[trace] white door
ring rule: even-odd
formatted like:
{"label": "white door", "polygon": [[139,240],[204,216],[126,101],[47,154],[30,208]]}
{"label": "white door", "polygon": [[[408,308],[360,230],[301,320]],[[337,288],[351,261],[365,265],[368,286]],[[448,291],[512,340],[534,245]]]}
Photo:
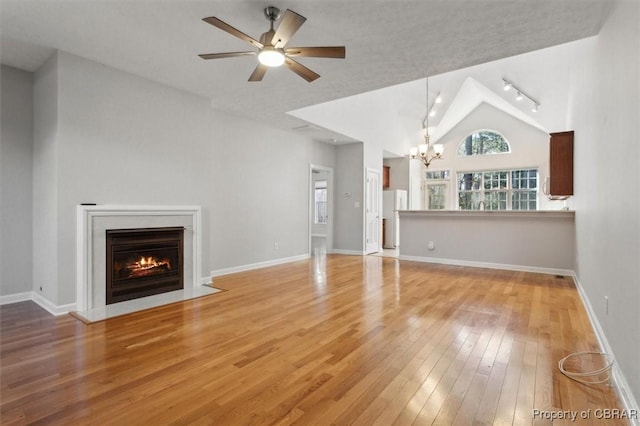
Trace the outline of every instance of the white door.
{"label": "white door", "polygon": [[380,171],[371,169],[367,169],[365,202],[366,228],[366,239],[365,250],[366,254],[377,253],[380,249],[380,245],[381,223],[380,219],[381,201],[380,195],[381,191],[380,176]]}

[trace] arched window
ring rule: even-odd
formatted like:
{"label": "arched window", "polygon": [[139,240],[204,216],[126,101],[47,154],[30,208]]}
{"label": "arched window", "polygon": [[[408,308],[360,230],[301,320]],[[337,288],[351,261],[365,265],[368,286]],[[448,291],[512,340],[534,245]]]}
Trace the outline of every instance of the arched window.
{"label": "arched window", "polygon": [[458,146],[457,151],[457,156],[469,156],[502,153],[506,153],[510,152],[510,148],[509,144],[503,136],[496,132],[489,130],[482,130],[470,134],[462,140]]}

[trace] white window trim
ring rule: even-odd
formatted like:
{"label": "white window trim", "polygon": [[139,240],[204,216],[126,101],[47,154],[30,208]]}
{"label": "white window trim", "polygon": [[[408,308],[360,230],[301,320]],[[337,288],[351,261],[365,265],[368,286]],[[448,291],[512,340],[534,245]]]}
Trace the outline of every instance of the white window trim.
{"label": "white window trim", "polygon": [[[506,169],[501,168],[478,170],[456,170],[453,177],[455,184],[455,202],[456,210],[467,211],[480,210],[479,208],[473,209],[461,209],[459,202],[460,193],[478,193],[480,201],[478,203],[485,203],[485,192],[507,192],[506,210],[491,210],[494,211],[512,211],[512,196],[514,192],[520,192],[524,190],[512,188],[512,172],[526,170],[536,170],[537,174],[536,183],[536,211],[540,206],[540,166],[533,166],[531,167],[519,167]],[[507,188],[503,189],[484,189],[484,173],[507,172]],[[483,176],[480,185],[480,189],[474,190],[460,191],[458,184],[458,175],[463,174],[471,174],[474,173],[479,173]],[[527,191],[532,191],[534,188],[528,188]],[[483,210],[485,206],[483,205]]]}
{"label": "white window trim", "polygon": [[[512,149],[511,144],[507,138],[501,132],[491,129],[486,128],[484,129],[475,130],[469,133],[457,144],[456,149],[456,158],[474,158],[488,156],[510,154],[512,153]],[[460,146],[465,140],[468,136],[477,133],[481,133],[483,132],[489,132],[497,134],[502,137],[505,142],[506,142],[508,147],[508,151],[502,152],[498,152],[470,155],[463,155],[458,153]]]}

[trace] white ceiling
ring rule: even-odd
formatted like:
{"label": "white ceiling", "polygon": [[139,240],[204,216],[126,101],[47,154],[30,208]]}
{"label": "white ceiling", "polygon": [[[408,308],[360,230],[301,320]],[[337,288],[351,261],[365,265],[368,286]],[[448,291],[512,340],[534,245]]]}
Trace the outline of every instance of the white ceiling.
{"label": "white ceiling", "polygon": [[[299,128],[304,122],[284,113],[289,111],[406,82],[584,38],[597,34],[610,8],[611,0],[397,0],[285,1],[225,0],[196,1],[184,0],[146,1],[89,0],[47,1],[2,0],[0,15],[1,38],[0,59],[2,63],[33,72],[56,48],[83,57],[174,87],[210,98],[214,107],[242,116],[263,121],[284,129]],[[249,83],[247,79],[255,66],[255,56],[205,61],[196,56],[201,53],[248,50],[247,44],[202,21],[204,17],[215,16],[256,38],[269,28],[261,10],[271,4],[283,9],[289,8],[308,18],[290,42],[289,46],[346,45],[347,59],[304,58],[299,61],[321,74],[321,78],[310,84],[285,68],[270,69],[262,83]],[[343,135],[305,127],[315,138],[340,139]],[[424,89],[412,103],[424,106]]]}

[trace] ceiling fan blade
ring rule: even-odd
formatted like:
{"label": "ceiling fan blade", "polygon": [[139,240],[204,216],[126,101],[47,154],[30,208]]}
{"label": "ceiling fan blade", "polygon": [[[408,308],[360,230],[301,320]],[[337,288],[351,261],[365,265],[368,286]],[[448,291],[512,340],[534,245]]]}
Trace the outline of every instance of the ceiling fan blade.
{"label": "ceiling fan blade", "polygon": [[267,66],[260,63],[256,66],[256,67],[251,75],[248,80],[248,81],[253,82],[262,80],[268,68]]}
{"label": "ceiling fan blade", "polygon": [[320,77],[320,75],[311,70],[305,66],[288,57],[285,57],[285,65],[294,72],[309,82],[313,81]]}
{"label": "ceiling fan blade", "polygon": [[202,20],[236,37],[259,48],[259,49],[263,48],[263,44],[251,37],[228,24],[221,20],[215,17],[209,17]]}
{"label": "ceiling fan blade", "polygon": [[283,48],[300,27],[306,20],[306,18],[288,9],[285,12],[275,33],[271,43],[275,48]]}
{"label": "ceiling fan blade", "polygon": [[240,52],[233,52],[221,53],[203,54],[199,54],[198,56],[205,60],[212,59],[227,58],[234,57],[247,56],[252,55],[256,55],[256,51],[244,51]]}
{"label": "ceiling fan blade", "polygon": [[296,57],[312,57],[335,58],[345,58],[345,46],[325,46],[323,47],[296,47],[286,48],[285,51],[286,55]]}

